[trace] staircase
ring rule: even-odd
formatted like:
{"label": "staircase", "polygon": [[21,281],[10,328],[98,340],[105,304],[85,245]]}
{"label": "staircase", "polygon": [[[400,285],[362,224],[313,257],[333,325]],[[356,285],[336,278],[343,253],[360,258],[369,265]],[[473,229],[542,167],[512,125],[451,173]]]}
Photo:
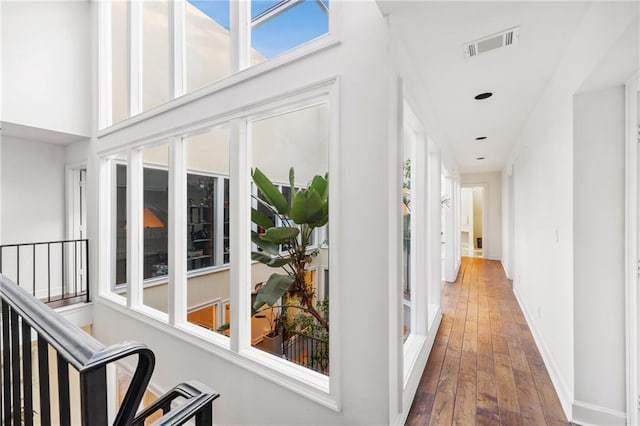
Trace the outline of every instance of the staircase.
{"label": "staircase", "polygon": [[[152,351],[142,343],[126,342],[107,347],[66,320],[49,307],[5,276],[0,274],[0,331],[1,355],[0,419],[3,425],[34,425],[34,419],[43,426],[49,424],[100,426],[110,424],[119,426],[144,425],[146,419],[158,413],[163,414],[153,425],[181,425],[192,419],[197,426],[211,426],[213,402],[219,395],[200,383],[192,382],[179,384],[138,413],[138,409],[149,384],[155,364],[155,357]],[[111,422],[108,417],[107,367],[117,361],[131,356],[137,357],[137,365],[123,401]],[[72,411],[78,404],[71,403],[79,394],[79,412]],[[34,342],[37,349],[32,351]]]}

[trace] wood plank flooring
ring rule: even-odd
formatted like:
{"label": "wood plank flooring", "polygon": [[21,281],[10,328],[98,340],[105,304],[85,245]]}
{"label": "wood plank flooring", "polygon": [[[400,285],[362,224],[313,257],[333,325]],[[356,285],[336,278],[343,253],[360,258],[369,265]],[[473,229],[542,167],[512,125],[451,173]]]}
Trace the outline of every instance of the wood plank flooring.
{"label": "wood plank flooring", "polygon": [[457,282],[445,284],[443,291],[443,318],[407,420],[407,425],[554,425],[568,424],[540,354],[500,263],[478,258],[463,258]]}

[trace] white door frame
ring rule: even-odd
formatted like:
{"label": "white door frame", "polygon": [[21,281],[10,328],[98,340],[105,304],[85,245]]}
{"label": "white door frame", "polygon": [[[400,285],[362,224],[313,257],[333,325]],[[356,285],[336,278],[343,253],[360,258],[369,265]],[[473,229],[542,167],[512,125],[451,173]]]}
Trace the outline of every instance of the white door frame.
{"label": "white door frame", "polygon": [[[67,240],[87,239],[86,210],[87,203],[86,196],[86,173],[87,167],[86,163],[82,162],[81,163],[69,164],[65,166],[66,191],[65,193],[66,201],[66,214],[67,218],[66,235]],[[78,268],[78,258],[82,266],[84,254],[81,246],[76,246],[74,242],[73,245],[67,244],[62,244],[66,253],[66,261],[65,263],[67,282],[63,283],[62,292],[64,293],[66,284],[68,291],[72,281],[74,284],[74,291],[82,290],[87,281],[85,274],[85,268],[82,267]],[[75,253],[75,247],[80,247],[80,253]],[[82,179],[82,173],[84,170],[84,179]],[[73,280],[71,274],[75,274]],[[84,262],[88,262],[87,258]]]}
{"label": "white door frame", "polygon": [[640,73],[627,82],[625,87],[626,111],[626,145],[625,154],[626,162],[625,185],[626,192],[625,225],[626,233],[625,249],[626,254],[625,267],[626,331],[627,423],[632,425],[639,424],[640,392],[640,364],[639,343],[640,339],[639,312],[640,305],[638,289],[639,285],[640,261],[639,248],[640,244],[639,221],[639,169],[639,116],[638,96]]}
{"label": "white door frame", "polygon": [[[486,183],[469,183],[461,184],[459,188],[474,188],[479,187],[483,188],[482,205],[482,245],[483,243],[482,251],[483,249],[481,258],[488,259],[487,240],[486,236],[488,235],[488,217],[487,213],[488,193],[488,189],[489,185],[485,182]],[[475,240],[474,242],[474,248],[475,246]],[[460,235],[457,237],[460,238]],[[473,205],[472,208],[473,211]]]}

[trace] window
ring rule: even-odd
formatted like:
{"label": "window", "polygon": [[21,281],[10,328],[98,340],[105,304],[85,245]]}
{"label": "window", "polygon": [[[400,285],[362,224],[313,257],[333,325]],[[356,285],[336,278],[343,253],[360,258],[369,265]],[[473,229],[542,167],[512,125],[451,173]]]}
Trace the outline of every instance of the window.
{"label": "window", "polygon": [[[166,0],[125,1],[111,0],[109,11],[111,22],[109,35],[111,47],[110,62],[103,64],[111,69],[111,90],[104,102],[108,107],[110,117],[100,118],[106,127],[166,103],[174,98],[221,80],[232,73],[260,63],[329,33],[329,2],[325,0],[280,1],[255,0],[250,3],[251,17],[247,24],[251,30],[251,36],[247,38],[247,46],[235,45],[232,41],[232,29],[240,26],[240,22],[232,22],[230,12],[231,0],[189,0],[178,2]],[[240,52],[248,51],[249,58],[240,58]],[[181,13],[174,13],[178,8],[184,8]],[[240,7],[244,7],[245,2],[240,2]]]}
{"label": "window", "polygon": [[326,249],[318,249],[316,232],[328,222],[328,211],[323,213],[328,194],[326,184],[328,168],[328,108],[325,103],[250,122],[252,138],[251,144],[254,193],[251,201],[254,251],[252,258],[257,261],[251,268],[252,306],[256,310],[252,316],[252,344],[257,348],[323,374],[329,374],[329,342],[328,299],[319,300],[316,271],[319,267],[328,266]]}
{"label": "window", "polygon": [[112,202],[115,207],[113,230],[114,237],[111,241],[115,241],[114,266],[113,275],[115,278],[115,285],[126,283],[127,277],[127,251],[126,242],[127,208],[127,166],[123,164],[113,163],[115,174],[114,184],[115,189],[112,193],[114,197]]}
{"label": "window", "polygon": [[186,83],[187,93],[219,80],[229,75],[231,71],[230,65],[231,59],[229,8],[229,0],[201,1],[190,0],[185,3],[185,13],[186,71]]}
{"label": "window", "polygon": [[142,1],[142,23],[143,35],[142,56],[143,60],[142,69],[142,91],[143,110],[147,110],[167,102],[172,99],[170,77],[171,62],[170,55],[172,49],[170,35],[170,8],[173,3],[167,0]]}
{"label": "window", "polygon": [[412,188],[414,168],[412,163],[413,157],[414,143],[413,136],[410,132],[406,132],[403,143],[402,168],[402,203],[401,207],[402,213],[402,254],[403,290],[402,299],[403,303],[402,308],[403,326],[402,335],[405,342],[412,330],[412,289],[414,285],[414,275],[412,272],[415,254],[415,250],[411,250],[415,244],[414,237],[412,240],[413,228],[415,225],[415,220],[412,221],[412,214],[415,209],[414,200],[412,194]]}
{"label": "window", "polygon": [[[164,283],[169,272],[169,248],[168,244],[169,228],[169,208],[168,143],[157,146],[149,147],[142,150],[143,164],[143,195],[142,214],[143,236],[143,279],[148,281]],[[162,285],[144,290],[142,300],[143,304],[167,314],[168,292],[168,285]]]}
{"label": "window", "polygon": [[113,124],[130,117],[129,104],[129,48],[128,44],[129,36],[128,26],[129,18],[129,10],[126,2],[118,1],[111,2],[111,20],[112,24],[111,31],[112,60],[111,63],[112,67],[111,72],[112,79],[111,84],[112,90],[111,113]]}
{"label": "window", "polygon": [[[229,243],[230,239],[229,206],[229,128],[222,127],[184,138],[186,156],[187,178],[186,208],[187,212],[187,268],[190,272],[187,277],[187,300],[189,312],[198,306],[207,306],[218,300],[228,300],[230,296],[230,272],[227,267],[230,260]],[[224,335],[230,336],[230,314],[231,306],[230,302],[224,308],[220,307],[218,320],[205,328]],[[202,321],[192,321],[188,317],[188,321],[203,326]]]}
{"label": "window", "polygon": [[[211,121],[184,133],[183,127],[142,145],[133,145],[120,155],[109,152],[101,155],[99,202],[111,208],[99,212],[101,225],[113,230],[113,241],[101,240],[100,252],[111,264],[117,278],[109,282],[100,274],[100,295],[110,303],[130,306],[136,315],[146,315],[155,319],[157,325],[190,341],[197,339],[212,351],[264,368],[266,377],[275,377],[289,389],[307,388],[309,397],[315,400],[333,398],[331,368],[339,369],[339,357],[329,366],[329,246],[318,242],[325,239],[329,217],[328,199],[330,119],[328,99],[334,95],[333,86],[327,85],[295,96],[287,108],[279,98],[276,110],[263,104],[228,122]],[[293,259],[289,251],[301,247],[298,289],[288,288],[274,300],[266,300],[263,290],[273,284],[273,274],[287,275],[285,264]],[[252,245],[248,233],[269,238],[281,231],[292,233],[290,237]],[[301,197],[308,197],[312,205],[319,203],[320,208],[307,208],[303,220],[296,206]],[[257,169],[273,182],[272,186],[253,182]],[[273,211],[273,197],[277,192],[288,208]],[[269,345],[270,331],[281,330],[280,339]],[[267,220],[250,221],[258,211]],[[279,259],[269,265],[265,260],[266,255]],[[237,309],[239,303],[254,310]],[[290,180],[290,166],[295,169]]]}
{"label": "window", "polygon": [[252,55],[252,64],[261,62],[305,43],[327,33],[329,29],[329,1],[307,0],[296,2],[260,0],[253,0],[251,4],[252,30],[251,34],[252,48],[259,55]]}

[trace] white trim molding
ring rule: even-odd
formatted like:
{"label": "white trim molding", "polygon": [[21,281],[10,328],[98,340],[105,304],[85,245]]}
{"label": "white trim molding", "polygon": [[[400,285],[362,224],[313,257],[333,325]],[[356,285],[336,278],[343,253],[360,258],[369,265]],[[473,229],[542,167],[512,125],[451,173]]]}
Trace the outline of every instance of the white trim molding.
{"label": "white trim molding", "polygon": [[638,249],[640,245],[639,222],[639,208],[638,204],[639,152],[638,148],[639,138],[638,98],[640,73],[635,75],[625,86],[626,111],[625,184],[625,281],[626,361],[626,390],[627,422],[631,425],[637,425],[640,421],[640,372],[638,367],[640,363],[639,340],[639,314],[640,306],[638,288],[639,281],[638,276],[640,265]]}
{"label": "white trim molding", "polygon": [[488,210],[489,190],[489,182],[478,182],[476,183],[470,182],[468,183],[460,183],[460,191],[464,188],[474,188],[479,187],[483,188],[482,209],[482,239],[483,241],[482,254],[481,258],[493,260],[500,260],[500,258],[493,253],[489,253],[488,244],[488,239],[487,237],[490,233],[488,217],[487,210]]}
{"label": "white trim molding", "polygon": [[[614,410],[608,408],[576,400],[574,401],[572,406],[573,422],[585,426],[595,425],[624,426],[626,423],[626,412]],[[635,423],[629,423],[630,425]]]}

